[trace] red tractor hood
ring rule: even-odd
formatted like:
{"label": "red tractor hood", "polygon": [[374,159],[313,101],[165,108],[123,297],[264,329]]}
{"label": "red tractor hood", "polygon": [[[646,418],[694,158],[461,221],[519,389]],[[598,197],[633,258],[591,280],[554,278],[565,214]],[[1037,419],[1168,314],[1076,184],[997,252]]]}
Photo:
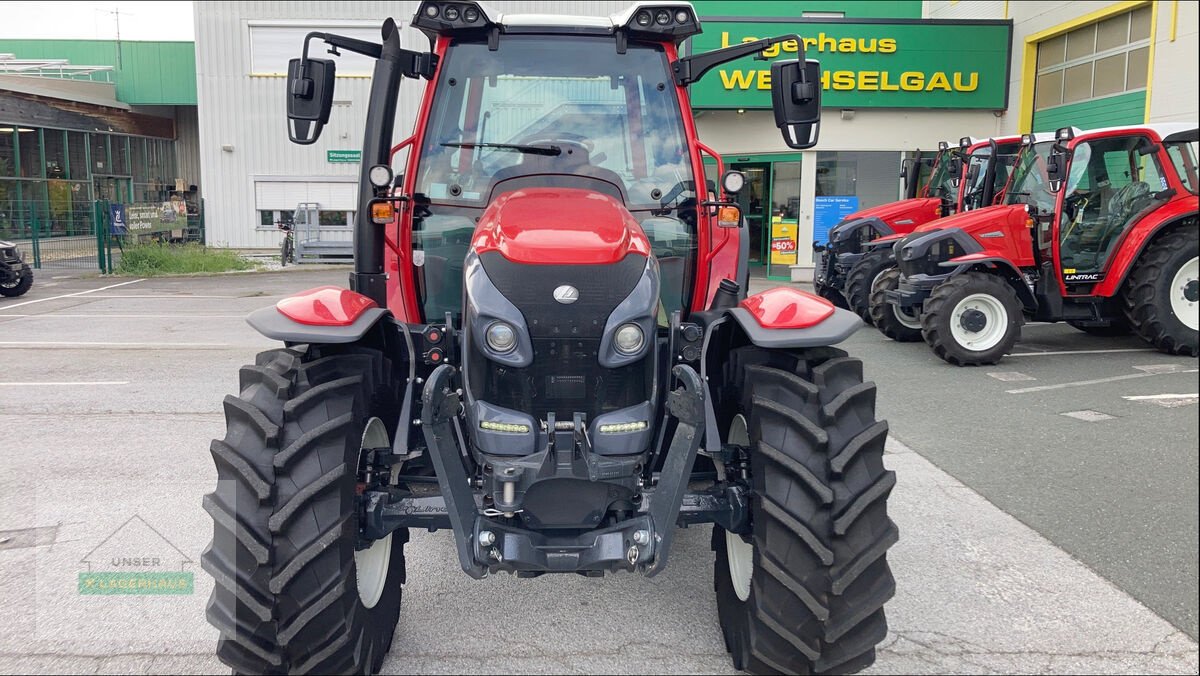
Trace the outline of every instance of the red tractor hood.
{"label": "red tractor hood", "polygon": [[983,232],[988,232],[992,230],[1003,230],[1010,220],[1018,220],[1020,226],[1024,228],[1025,214],[1025,206],[1019,205],[1002,205],[987,207],[959,213],[927,223],[917,228],[914,232],[923,232],[948,228],[958,228],[973,236]]}
{"label": "red tractor hood", "polygon": [[650,256],[651,247],[640,225],[620,202],[606,195],[588,190],[569,188],[525,188],[501,194],[481,215],[473,237],[472,247],[477,254],[495,250],[512,262],[535,265],[592,264],[611,264],[623,260],[630,252]]}
{"label": "red tractor hood", "polygon": [[937,218],[939,214],[941,200],[937,198],[912,198],[889,203],[857,211],[845,217],[843,223],[858,218],[876,217],[893,227],[897,225],[901,226],[900,230],[904,230],[903,226],[921,225]]}

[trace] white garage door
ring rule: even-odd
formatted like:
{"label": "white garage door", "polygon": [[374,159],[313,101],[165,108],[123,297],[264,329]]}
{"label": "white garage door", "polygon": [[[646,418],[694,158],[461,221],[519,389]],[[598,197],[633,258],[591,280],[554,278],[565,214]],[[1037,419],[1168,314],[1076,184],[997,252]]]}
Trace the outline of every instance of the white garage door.
{"label": "white garage door", "polygon": [[255,181],[256,207],[259,211],[274,210],[293,210],[301,203],[317,203],[321,210],[342,211],[352,211],[356,210],[357,194],[357,184],[352,182],[316,181]]}

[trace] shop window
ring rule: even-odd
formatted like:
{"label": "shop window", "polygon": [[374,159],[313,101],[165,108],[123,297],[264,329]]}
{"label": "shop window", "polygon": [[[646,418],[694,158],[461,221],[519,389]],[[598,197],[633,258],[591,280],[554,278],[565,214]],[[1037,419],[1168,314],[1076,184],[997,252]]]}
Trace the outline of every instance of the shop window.
{"label": "shop window", "polygon": [[70,131],[66,134],[67,146],[69,178],[77,180],[86,180],[90,174],[88,159],[88,141],[86,133]]}
{"label": "shop window", "polygon": [[28,178],[41,178],[43,170],[40,142],[40,129],[20,127],[17,130],[20,160],[20,176]]}
{"label": "shop window", "polygon": [[899,193],[899,177],[896,164],[899,153],[884,151],[858,151],[854,152],[817,152],[816,198],[814,203],[813,234],[814,241],[826,241],[827,231],[845,216],[854,211],[895,201]]}
{"label": "shop window", "polygon": [[1111,17],[1039,43],[1037,53],[1037,71],[1034,101],[1035,110],[1102,98],[1126,92],[1144,90],[1147,84],[1151,8],[1144,8]]}

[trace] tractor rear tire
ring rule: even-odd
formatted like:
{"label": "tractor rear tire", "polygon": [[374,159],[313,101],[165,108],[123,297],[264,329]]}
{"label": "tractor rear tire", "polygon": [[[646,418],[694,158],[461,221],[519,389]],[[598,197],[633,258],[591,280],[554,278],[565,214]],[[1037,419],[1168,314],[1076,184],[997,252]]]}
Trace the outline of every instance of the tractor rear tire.
{"label": "tractor rear tire", "polygon": [[0,296],[11,297],[15,297],[23,295],[31,288],[33,281],[33,270],[26,264],[21,264],[17,271],[19,276],[15,281],[11,281],[0,285]]}
{"label": "tractor rear tire", "polygon": [[970,366],[995,364],[1008,354],[1019,338],[1024,319],[1022,305],[1013,288],[1002,278],[994,274],[978,271],[971,271],[954,276],[937,286],[925,302],[922,323],[923,337],[938,357],[954,365]]}
{"label": "tractor rear tire", "polygon": [[862,382],[862,363],[830,347],[794,353],[743,348],[731,360],[741,383],[739,413],[728,427],[727,441],[748,445],[752,473],[751,534],[739,535],[713,527],[714,583],[722,632],[735,667],[752,673],[853,673],[874,663],[876,645],[886,637],[887,627],[883,606],[894,594],[895,584],[885,553],[898,540],[898,529],[888,516],[886,500],[895,483],[895,474],[883,467],[883,450],[888,428],[885,422],[875,420],[875,384]]}
{"label": "tractor rear tire", "polygon": [[878,276],[871,290],[869,309],[872,323],[887,337],[899,342],[916,342],[922,340],[922,333],[920,316],[906,316],[901,313],[898,306],[887,301],[886,295],[889,290],[894,290],[898,287],[901,274],[899,268],[891,267]]}
{"label": "tractor rear tire", "polygon": [[880,275],[890,268],[896,266],[891,249],[884,248],[873,250],[865,254],[851,268],[847,274],[846,291],[846,297],[851,310],[857,313],[866,323],[871,324],[873,320],[870,310],[870,299],[873,287]]}
{"label": "tractor rear tire", "polygon": [[1194,225],[1190,228],[1176,230],[1158,239],[1144,251],[1128,279],[1123,298],[1125,315],[1136,334],[1160,351],[1169,354],[1197,356],[1200,339],[1197,323],[1198,300],[1197,263],[1200,250],[1200,237]]}
{"label": "tractor rear tire", "polygon": [[369,429],[375,437],[392,433],[381,421],[394,419],[394,379],[389,361],[377,350],[336,346],[326,355],[316,347],[270,350],[240,371],[240,395],[225,398],[226,435],[210,445],[218,473],[217,489],[204,497],[203,505],[214,520],[214,538],[202,557],[202,566],[215,581],[206,617],[220,632],[216,655],[236,673],[373,673],[379,670],[397,624],[405,573],[403,547],[409,536],[404,528],[356,552],[359,530],[357,502],[358,462]]}

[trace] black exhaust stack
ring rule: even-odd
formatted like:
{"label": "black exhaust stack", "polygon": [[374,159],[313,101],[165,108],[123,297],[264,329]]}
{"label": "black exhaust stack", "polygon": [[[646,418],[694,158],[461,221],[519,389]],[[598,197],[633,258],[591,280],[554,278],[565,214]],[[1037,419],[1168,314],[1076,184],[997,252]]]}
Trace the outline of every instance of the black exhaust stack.
{"label": "black exhaust stack", "polygon": [[368,175],[371,168],[378,164],[389,164],[399,87],[407,67],[411,70],[412,53],[401,49],[399,29],[390,17],[382,26],[382,51],[375,64],[369,100],[360,173],[358,205],[354,228],[354,270],[350,276],[350,289],[370,298],[382,307],[386,305],[386,275],[384,271],[384,229],[371,221],[370,203],[376,196]]}

